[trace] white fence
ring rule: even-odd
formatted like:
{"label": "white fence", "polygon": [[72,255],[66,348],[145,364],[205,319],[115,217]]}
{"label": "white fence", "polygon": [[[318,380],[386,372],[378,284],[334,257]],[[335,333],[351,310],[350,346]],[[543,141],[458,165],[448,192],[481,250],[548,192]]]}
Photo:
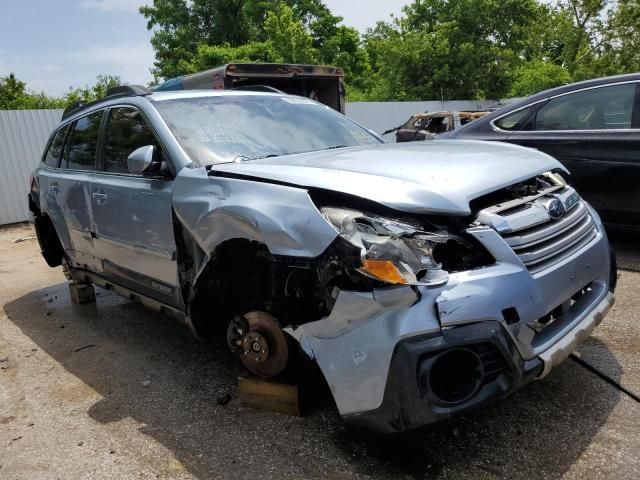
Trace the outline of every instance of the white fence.
{"label": "white fence", "polygon": [[[60,121],[62,110],[20,110],[16,111],[0,111],[0,225],[28,220],[27,196],[29,175],[38,163],[50,133]],[[417,112],[447,110],[479,110],[497,106],[497,102],[489,101],[428,101],[424,102],[367,102],[347,103],[346,114],[369,129],[379,133],[398,126],[405,122],[412,115]],[[389,141],[395,141],[392,133],[384,137]]]}
{"label": "white fence", "polygon": [[62,110],[17,110],[15,111],[0,111],[0,225],[23,221],[28,218],[28,207],[27,198],[29,175],[38,163],[51,132],[59,122],[62,114]]}

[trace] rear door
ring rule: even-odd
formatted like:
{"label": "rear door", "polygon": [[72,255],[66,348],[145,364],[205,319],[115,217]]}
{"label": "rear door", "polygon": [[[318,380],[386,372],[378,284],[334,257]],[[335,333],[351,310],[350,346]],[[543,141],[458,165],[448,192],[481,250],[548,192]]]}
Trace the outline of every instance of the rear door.
{"label": "rear door", "polygon": [[59,180],[61,176],[58,170],[65,144],[71,125],[67,124],[59,129],[55,133],[46,149],[42,163],[37,171],[40,195],[39,201],[43,212],[47,213],[54,225],[55,229],[65,251],[69,251],[73,249],[64,214],[63,205],[60,204],[62,198],[58,196],[59,192]]}
{"label": "rear door", "polygon": [[507,141],[525,146],[536,148],[556,158],[567,167],[571,174],[570,181],[576,188],[599,212],[607,224],[640,227],[640,112],[638,108],[639,90],[637,81],[602,86],[568,93],[550,99],[539,107],[527,120],[522,129],[512,132]]}
{"label": "rear door", "polygon": [[173,306],[180,306],[180,293],[178,287],[176,249],[174,237],[172,213],[172,195],[173,179],[160,176],[151,177],[129,173],[127,166],[127,157],[140,146],[153,145],[162,150],[161,145],[142,112],[135,107],[125,105],[109,108],[105,122],[104,148],[100,157],[100,171],[94,176],[91,186],[91,206],[98,252],[101,258],[105,277],[120,285]]}
{"label": "rear door", "polygon": [[96,255],[94,240],[92,233],[92,222],[90,204],[90,193],[91,183],[96,167],[96,155],[103,111],[97,111],[84,116],[74,121],[69,128],[61,157],[59,168],[49,171],[46,188],[46,203],[48,212],[61,238],[62,243],[73,266],[95,271],[100,271],[100,265]]}

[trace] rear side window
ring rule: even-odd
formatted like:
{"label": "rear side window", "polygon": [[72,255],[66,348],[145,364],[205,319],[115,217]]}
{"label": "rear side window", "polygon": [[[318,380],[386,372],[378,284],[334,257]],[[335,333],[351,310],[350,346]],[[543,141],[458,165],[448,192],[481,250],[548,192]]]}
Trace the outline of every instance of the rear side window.
{"label": "rear side window", "polygon": [[57,168],[63,148],[65,140],[69,128],[68,125],[60,129],[55,135],[45,155],[44,162],[48,167]]}
{"label": "rear side window", "polygon": [[154,135],[147,123],[138,110],[130,107],[120,107],[111,110],[106,134],[106,138],[104,160],[104,169],[106,172],[123,173],[128,173],[127,160],[128,156],[136,149],[144,146],[151,145],[159,147]]}
{"label": "rear side window", "polygon": [[96,153],[100,128],[103,112],[100,111],[79,119],[74,123],[67,142],[66,152],[63,159],[62,166],[70,169],[87,170],[94,170],[96,167]]}
{"label": "rear side window", "polygon": [[589,130],[630,129],[632,124],[632,113],[635,96],[636,83],[631,83],[606,87],[595,88],[562,96],[552,99],[537,112],[534,126],[534,130]]}

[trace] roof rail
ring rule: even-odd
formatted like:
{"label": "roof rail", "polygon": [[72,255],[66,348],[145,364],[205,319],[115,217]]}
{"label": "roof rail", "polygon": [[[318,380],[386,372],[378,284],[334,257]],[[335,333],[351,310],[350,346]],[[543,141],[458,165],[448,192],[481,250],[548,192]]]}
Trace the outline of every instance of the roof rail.
{"label": "roof rail", "polygon": [[62,116],[62,120],[63,120],[87,107],[94,105],[108,99],[126,96],[145,96],[150,94],[153,92],[142,85],[121,85],[108,89],[105,97],[104,97],[91,102],[87,102],[82,100],[74,102],[67,107],[65,109]]}
{"label": "roof rail", "polygon": [[62,116],[62,119],[64,119],[71,115],[73,113],[77,111],[82,109],[88,102],[87,102],[80,100],[81,101],[76,101],[72,103],[68,106],[65,109]]}
{"label": "roof rail", "polygon": [[117,95],[138,96],[143,96],[148,95],[152,93],[149,89],[143,86],[139,85],[121,85],[107,89],[106,98]]}

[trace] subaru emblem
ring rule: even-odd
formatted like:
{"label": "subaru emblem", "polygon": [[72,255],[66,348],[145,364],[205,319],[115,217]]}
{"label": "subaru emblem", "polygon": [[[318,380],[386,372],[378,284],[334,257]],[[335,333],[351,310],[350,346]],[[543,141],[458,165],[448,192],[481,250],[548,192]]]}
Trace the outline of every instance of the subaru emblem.
{"label": "subaru emblem", "polygon": [[565,208],[561,200],[557,198],[553,198],[544,205],[549,215],[552,219],[556,220],[562,217],[565,213]]}

